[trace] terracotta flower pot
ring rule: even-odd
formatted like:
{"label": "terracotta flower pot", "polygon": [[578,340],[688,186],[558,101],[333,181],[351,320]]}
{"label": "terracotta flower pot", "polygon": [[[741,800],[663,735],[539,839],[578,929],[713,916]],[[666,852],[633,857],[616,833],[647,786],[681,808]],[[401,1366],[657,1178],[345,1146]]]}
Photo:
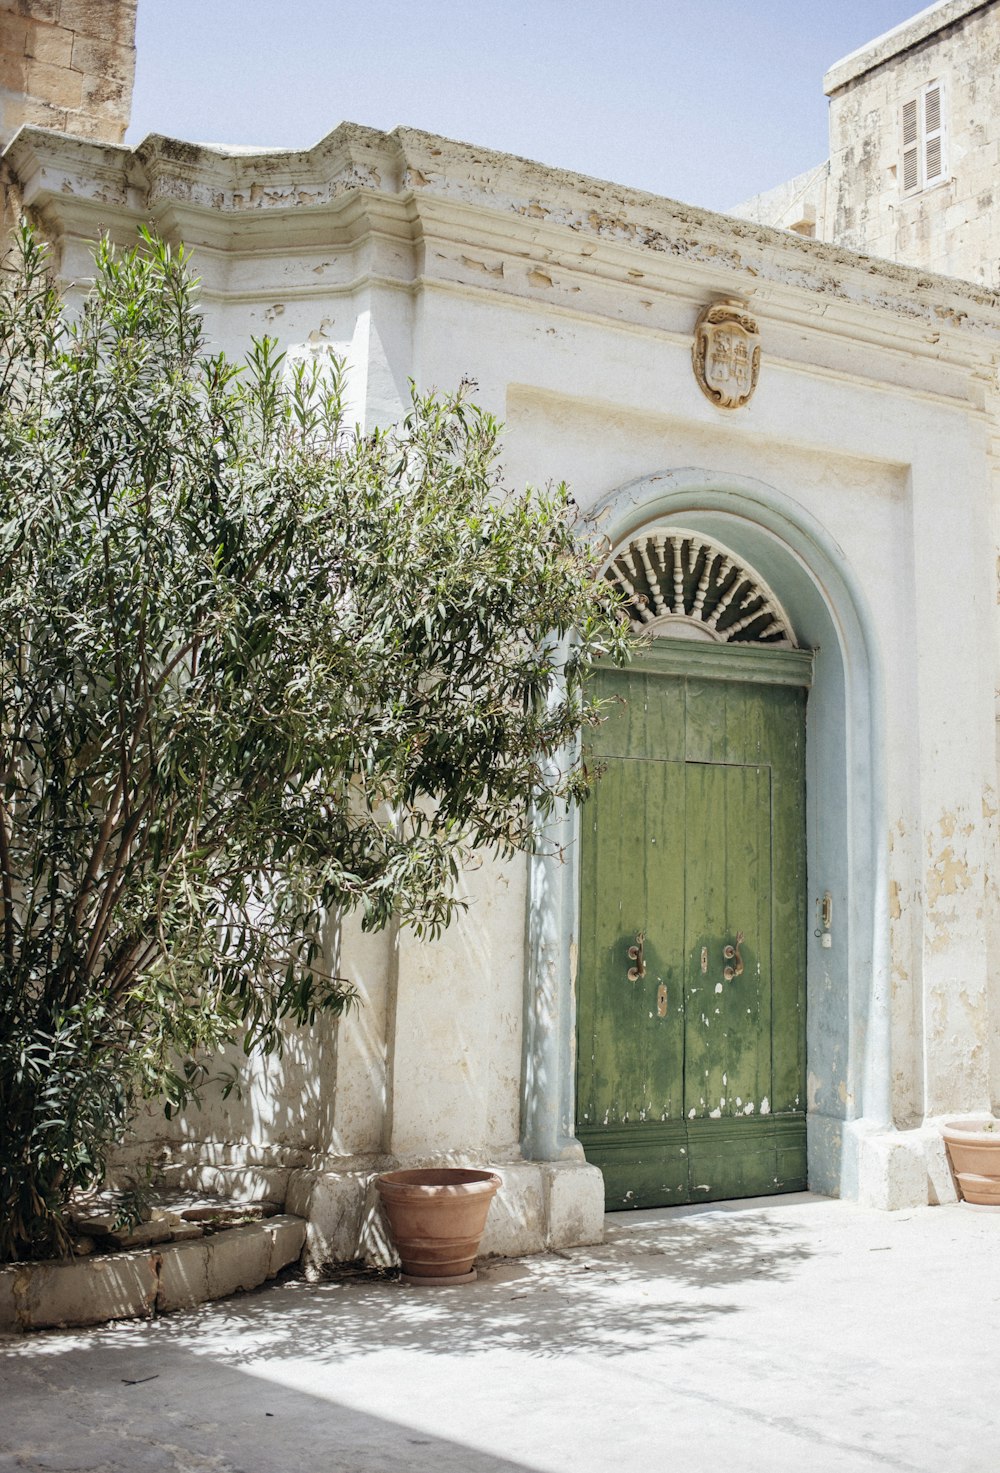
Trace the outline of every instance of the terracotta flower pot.
{"label": "terracotta flower pot", "polygon": [[451,1167],[392,1171],[377,1177],[376,1184],[402,1264],[403,1277],[426,1284],[463,1282],[476,1277],[473,1265],[485,1227],[490,1204],[502,1180],[490,1171]]}
{"label": "terracotta flower pot", "polygon": [[995,1128],[984,1128],[965,1122],[947,1122],[941,1127],[952,1169],[964,1201],[979,1205],[1000,1206],[1000,1121]]}

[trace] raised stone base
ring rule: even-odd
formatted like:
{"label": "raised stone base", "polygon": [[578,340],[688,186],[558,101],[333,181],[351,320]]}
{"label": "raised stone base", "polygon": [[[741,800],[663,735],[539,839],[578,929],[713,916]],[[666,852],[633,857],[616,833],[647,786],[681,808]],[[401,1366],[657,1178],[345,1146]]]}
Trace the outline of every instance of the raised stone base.
{"label": "raised stone base", "polygon": [[257,1287],[300,1257],[307,1225],[297,1217],[282,1215],[241,1225],[195,1241],[160,1244],[154,1248],[55,1262],[31,1262],[0,1267],[0,1334],[62,1326],[91,1325],[113,1319],[146,1318]]}
{"label": "raised stone base", "polygon": [[957,1192],[947,1159],[943,1140],[937,1122],[929,1121],[917,1128],[904,1131],[870,1125],[863,1121],[846,1122],[843,1127],[843,1183],[840,1195],[857,1200],[860,1205],[891,1211],[919,1206],[952,1203],[957,1200]]}
{"label": "raised stone base", "polygon": [[308,1277],[317,1277],[335,1263],[363,1259],[375,1265],[390,1266],[399,1262],[381,1214],[374,1182],[379,1172],[409,1166],[469,1164],[488,1167],[500,1176],[503,1184],[492,1203],[481,1248],[483,1256],[521,1256],[550,1248],[599,1243],[603,1238],[604,1188],[600,1171],[584,1162],[512,1162],[402,1161],[368,1158],[346,1158],[341,1162],[314,1169],[291,1171],[286,1202],[288,1210],[309,1220],[303,1264]]}

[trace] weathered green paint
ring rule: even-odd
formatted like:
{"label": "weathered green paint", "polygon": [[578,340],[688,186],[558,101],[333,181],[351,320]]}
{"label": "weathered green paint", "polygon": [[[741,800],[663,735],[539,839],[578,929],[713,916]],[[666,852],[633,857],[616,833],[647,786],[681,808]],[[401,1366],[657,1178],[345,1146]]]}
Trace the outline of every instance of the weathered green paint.
{"label": "weathered green paint", "polygon": [[646,671],[685,676],[695,674],[704,679],[751,681],[755,684],[775,684],[807,687],[811,684],[814,654],[812,650],[788,650],[749,645],[740,646],[705,644],[690,644],[682,640],[661,639],[643,648],[640,665]]}
{"label": "weathered green paint", "polygon": [[[624,672],[601,672],[596,680],[615,704],[593,743],[593,756],[606,770],[582,817],[577,1129],[588,1156],[604,1170],[609,1208],[662,1205],[802,1189],[805,1184],[805,982],[804,707],[809,664],[798,652],[766,652],[772,680],[760,682],[760,660],[742,660],[743,651],[712,649],[708,674],[703,650],[671,649],[666,674],[648,657]],[[646,975],[630,982],[628,948],[644,932]],[[742,930],[742,973],[727,980],[725,950]]]}

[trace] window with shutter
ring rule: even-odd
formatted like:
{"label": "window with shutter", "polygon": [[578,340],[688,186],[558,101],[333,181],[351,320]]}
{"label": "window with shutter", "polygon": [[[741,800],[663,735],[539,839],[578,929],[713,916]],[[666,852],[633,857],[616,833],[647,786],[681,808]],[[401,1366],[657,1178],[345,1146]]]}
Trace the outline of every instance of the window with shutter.
{"label": "window with shutter", "polygon": [[945,179],[944,105],[943,88],[939,80],[926,85],[914,96],[903,101],[901,112],[901,161],[902,189],[904,193],[915,193]]}

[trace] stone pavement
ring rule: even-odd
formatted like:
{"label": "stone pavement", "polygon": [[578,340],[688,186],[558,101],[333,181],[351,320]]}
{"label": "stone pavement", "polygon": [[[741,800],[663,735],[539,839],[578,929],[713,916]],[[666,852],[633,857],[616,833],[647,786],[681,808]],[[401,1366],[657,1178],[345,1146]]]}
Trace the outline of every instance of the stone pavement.
{"label": "stone pavement", "polygon": [[605,1246],[484,1265],[476,1285],[436,1290],[354,1278],[314,1285],[292,1281],[150,1323],[124,1323],[94,1331],[50,1332],[0,1343],[0,1473],[15,1470],[98,1470],[102,1473],[313,1473],[606,1473],[610,1470],[725,1470],[729,1473],[853,1473],[868,1469],[991,1473],[1000,1463],[997,1353],[1000,1348],[1000,1215],[956,1205],[887,1215],[803,1194],[790,1198],[610,1217]]}

